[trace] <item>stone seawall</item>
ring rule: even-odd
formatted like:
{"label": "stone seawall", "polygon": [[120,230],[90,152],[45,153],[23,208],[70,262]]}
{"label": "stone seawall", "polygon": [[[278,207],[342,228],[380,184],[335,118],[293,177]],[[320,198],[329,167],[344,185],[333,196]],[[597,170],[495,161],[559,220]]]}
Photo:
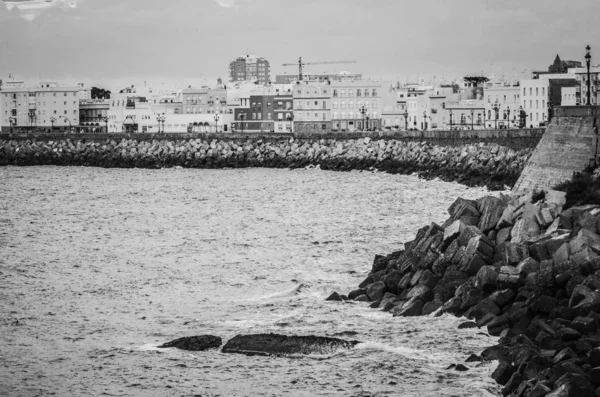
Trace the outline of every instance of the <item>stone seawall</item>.
{"label": "stone seawall", "polygon": [[146,135],[122,136],[93,136],[80,134],[68,136],[43,136],[0,139],[0,165],[49,165],[133,168],[158,168],[179,166],[189,168],[237,168],[250,167],[293,168],[316,166],[329,170],[378,170],[393,173],[411,174],[416,173],[425,178],[437,177],[449,181],[456,181],[472,186],[487,186],[493,189],[502,189],[505,185],[512,186],[519,176],[537,142],[531,137],[515,137],[511,142],[517,148],[511,148],[494,143],[481,142],[470,144],[472,138],[467,138],[467,143],[457,144],[457,140],[447,139],[448,144],[443,145],[424,140],[408,139],[401,140],[388,137],[373,138],[369,137],[337,139],[318,137],[295,137],[270,136],[266,137],[230,136],[150,136]]}

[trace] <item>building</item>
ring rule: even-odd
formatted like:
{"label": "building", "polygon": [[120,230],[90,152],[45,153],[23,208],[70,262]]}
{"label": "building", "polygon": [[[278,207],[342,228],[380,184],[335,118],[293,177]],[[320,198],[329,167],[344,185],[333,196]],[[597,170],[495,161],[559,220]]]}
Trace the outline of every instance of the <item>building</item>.
{"label": "building", "polygon": [[[313,74],[303,75],[303,80],[305,80],[324,83],[328,81],[347,81],[362,80],[363,76],[359,74],[347,72],[340,72],[338,73],[330,74],[326,73],[320,74]],[[275,83],[279,84],[296,83],[298,80],[298,74],[285,74],[283,75],[276,75]]]}
{"label": "building", "polygon": [[568,76],[560,78],[554,78],[561,75],[553,75],[548,74],[541,75],[539,79],[521,80],[521,105],[524,111],[523,120],[519,123],[524,126],[534,127],[542,127],[546,125],[551,117],[551,107],[559,105],[562,101],[562,91],[563,87],[580,87],[576,79]]}
{"label": "building", "polygon": [[[587,68],[575,68],[570,70],[570,71],[575,77],[578,83],[576,91],[577,96],[576,105],[587,105]],[[590,96],[590,104],[595,105],[600,104],[600,96],[598,92],[600,91],[600,66],[590,67],[590,87],[591,91]]]}
{"label": "building", "polygon": [[382,128],[385,129],[403,130],[407,128],[407,119],[408,115],[406,105],[406,96],[404,91],[399,91],[392,87],[387,90],[382,90],[381,97],[382,95]]}
{"label": "building", "polygon": [[329,86],[331,97],[331,113],[332,131],[378,130],[382,127],[381,119],[383,110],[381,92],[382,88],[381,83],[369,80],[355,80],[351,81],[333,81]]}
{"label": "building", "polygon": [[199,89],[191,88],[191,87],[182,91],[182,105],[183,114],[201,114],[205,113],[210,114],[219,114],[230,113],[227,104],[227,89],[223,87],[212,88],[204,87]]}
{"label": "building", "polygon": [[547,71],[534,71],[532,74],[534,79],[537,79],[544,75],[551,74],[563,74],[568,73],[568,70],[572,68],[582,68],[582,63],[578,61],[565,61],[561,60],[558,54],[557,54],[553,64],[549,66]]}
{"label": "building", "polygon": [[520,83],[516,81],[497,81],[484,83],[484,95],[485,114],[484,116],[486,128],[518,128],[520,120],[518,115],[521,104],[521,94]]}
{"label": "building", "polygon": [[270,83],[270,64],[266,59],[258,57],[257,56],[248,54],[248,55],[239,57],[232,61],[229,68],[229,81],[233,82],[242,81],[254,81],[262,85],[266,85]]}
{"label": "building", "polygon": [[294,115],[293,112],[293,103],[292,84],[275,84],[267,86],[244,85],[237,85],[228,91],[228,97],[233,107],[234,119],[235,121],[233,127],[236,132],[251,133],[264,133],[273,132],[282,133],[293,132],[292,124]]}
{"label": "building", "polygon": [[323,133],[332,131],[331,107],[332,93],[332,89],[330,83],[322,83],[306,81],[299,82],[294,86],[293,93],[294,125],[293,131],[296,133]]}
{"label": "building", "polygon": [[110,105],[109,100],[101,99],[80,99],[79,104],[79,124],[83,132],[108,132],[108,112]]}
{"label": "building", "polygon": [[7,82],[2,87],[0,94],[1,107],[3,112],[0,118],[0,129],[4,132],[14,131],[12,132],[39,130],[45,130],[49,131],[54,128],[75,128],[79,122],[79,86],[64,86],[54,82],[45,82],[29,86],[22,82]]}
{"label": "building", "polygon": [[562,95],[560,106],[576,106],[577,104],[577,91],[578,87],[561,87],[561,97]]}

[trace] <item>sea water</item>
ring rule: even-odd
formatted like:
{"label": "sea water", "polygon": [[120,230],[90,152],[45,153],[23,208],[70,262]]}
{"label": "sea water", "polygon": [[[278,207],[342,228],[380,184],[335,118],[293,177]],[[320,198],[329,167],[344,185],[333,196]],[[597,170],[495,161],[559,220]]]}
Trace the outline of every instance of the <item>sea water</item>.
{"label": "sea water", "polygon": [[[493,339],[477,329],[457,330],[460,320],[451,316],[400,318],[368,307],[365,303],[324,301],[331,292],[349,293],[367,276],[375,254],[385,254],[401,249],[405,241],[412,240],[420,227],[447,219],[447,208],[457,197],[476,198],[486,194],[484,189],[385,173],[258,169],[224,170],[168,169],[157,170],[68,167],[2,167],[0,175],[0,395],[25,396],[496,396],[499,389],[490,376],[495,364],[466,363],[470,370],[461,373],[447,368],[492,344]],[[156,347],[178,337],[206,334],[218,335],[225,341],[238,334],[269,333],[329,336],[362,341],[356,348],[325,356],[251,357],[210,351],[190,352]]]}

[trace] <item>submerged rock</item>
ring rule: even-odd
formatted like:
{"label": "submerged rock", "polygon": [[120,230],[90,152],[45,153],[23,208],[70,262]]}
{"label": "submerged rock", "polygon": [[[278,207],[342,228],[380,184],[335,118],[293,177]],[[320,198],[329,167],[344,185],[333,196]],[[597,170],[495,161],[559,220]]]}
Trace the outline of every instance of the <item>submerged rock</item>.
{"label": "submerged rock", "polygon": [[184,337],[176,339],[172,341],[165,343],[157,348],[170,348],[175,347],[183,350],[194,351],[202,351],[213,348],[217,348],[221,346],[223,340],[219,337],[210,335],[199,335],[201,336]]}
{"label": "submerged rock", "polygon": [[275,334],[252,334],[250,335],[237,335],[226,343],[222,350],[223,353],[236,353],[250,355],[279,355],[302,354],[327,354],[332,353],[341,348],[348,349],[352,348],[360,342],[355,340],[349,341],[335,338],[312,336],[290,336]]}

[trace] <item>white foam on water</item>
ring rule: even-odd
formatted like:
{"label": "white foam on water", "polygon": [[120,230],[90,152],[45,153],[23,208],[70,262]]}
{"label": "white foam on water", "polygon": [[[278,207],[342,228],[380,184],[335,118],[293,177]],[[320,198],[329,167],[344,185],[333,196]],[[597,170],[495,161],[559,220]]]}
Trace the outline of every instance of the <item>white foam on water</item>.
{"label": "white foam on water", "polygon": [[370,341],[356,345],[356,349],[370,350],[374,350],[383,351],[403,356],[410,359],[426,361],[430,359],[430,354],[427,352],[402,346],[393,346],[378,342],[374,342]]}

